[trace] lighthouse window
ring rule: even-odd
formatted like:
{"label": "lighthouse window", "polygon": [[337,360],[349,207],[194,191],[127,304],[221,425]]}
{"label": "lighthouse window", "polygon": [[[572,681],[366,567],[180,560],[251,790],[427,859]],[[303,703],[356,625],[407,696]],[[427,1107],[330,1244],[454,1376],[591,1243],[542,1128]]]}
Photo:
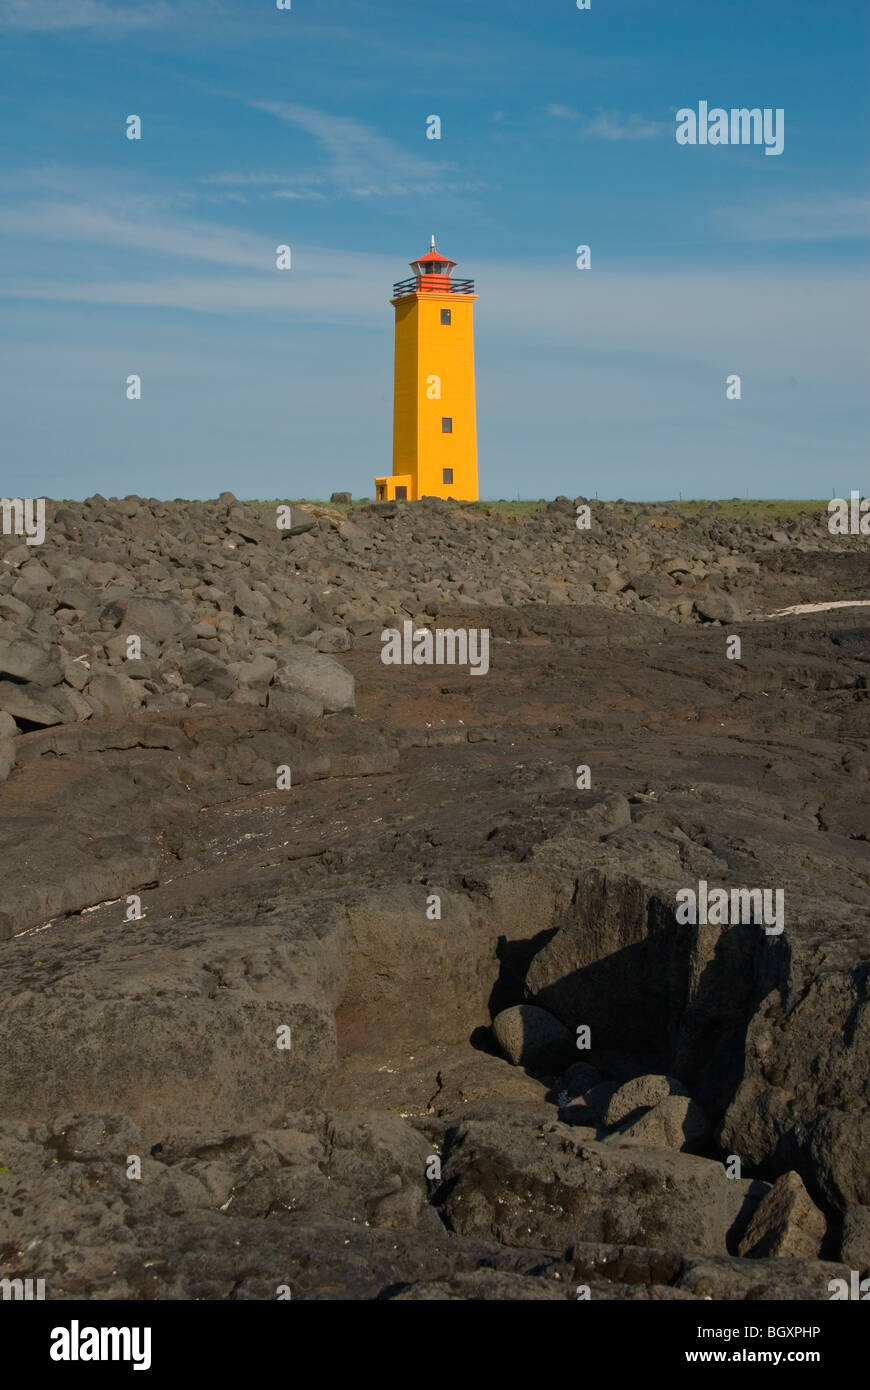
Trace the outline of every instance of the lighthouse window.
{"label": "lighthouse window", "polygon": [[453,425],[452,417],[442,417],[442,433],[452,433]]}
{"label": "lighthouse window", "polygon": [[441,325],[450,325],[451,321],[451,309],[441,309]]}
{"label": "lighthouse window", "polygon": [[442,480],[443,484],[453,484],[454,479],[453,476],[453,469],[445,469],[442,470]]}

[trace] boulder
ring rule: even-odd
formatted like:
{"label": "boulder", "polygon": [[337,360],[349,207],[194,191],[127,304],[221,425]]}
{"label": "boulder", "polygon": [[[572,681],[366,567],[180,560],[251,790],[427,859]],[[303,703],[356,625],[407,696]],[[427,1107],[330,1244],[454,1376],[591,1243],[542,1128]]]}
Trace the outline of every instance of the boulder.
{"label": "boulder", "polygon": [[346,629],[335,626],[331,626],[320,634],[317,639],[316,648],[320,652],[333,654],[350,650],[353,646],[353,639],[351,635]]}
{"label": "boulder", "polygon": [[317,713],[353,710],[355,706],[354,679],[349,671],[330,656],[300,644],[292,647],[282,647],[278,653],[278,667],[273,684],[278,690],[294,692],[302,695],[319,707]]}
{"label": "boulder", "polygon": [[727,1178],[721,1164],[690,1155],[597,1141],[557,1121],[535,1127],[516,1117],[472,1118],[459,1125],[442,1168],[443,1186],[435,1200],[457,1233],[513,1245],[533,1244],[550,1251],[562,1251],[569,1242],[596,1241],[725,1255],[729,1250],[733,1232],[753,1209],[767,1185]]}
{"label": "boulder", "polygon": [[14,719],[11,715],[4,711],[0,711],[0,740],[4,741],[8,741],[18,736],[19,731]]}
{"label": "boulder", "polygon": [[0,637],[0,679],[11,678],[18,681],[32,683],[37,686],[50,687],[59,684],[63,676],[61,668],[57,662],[50,658],[44,647],[23,639],[10,641]]}
{"label": "boulder", "polygon": [[715,621],[726,623],[739,621],[742,615],[740,603],[733,595],[713,585],[709,585],[704,592],[696,597],[694,603],[695,609],[702,620],[710,622]]}
{"label": "boulder", "polygon": [[185,630],[187,623],[183,608],[175,600],[136,596],[132,596],[123,607],[123,622],[125,634],[145,635],[161,643],[167,642]]}
{"label": "boulder", "polygon": [[565,1025],[544,1010],[533,1005],[521,1004],[502,1011],[493,1019],[492,1030],[496,1042],[512,1065],[526,1067],[534,1071],[560,1071],[574,1054],[574,1040]]}
{"label": "boulder", "polygon": [[668,1095],[653,1106],[639,1113],[635,1112],[620,1123],[608,1138],[612,1141],[618,1140],[636,1143],[651,1148],[661,1148],[685,1151],[695,1150],[710,1133],[709,1123],[702,1109],[689,1097],[682,1095]]}
{"label": "boulder", "polygon": [[38,602],[39,596],[51,588],[54,582],[54,577],[49,569],[38,560],[31,559],[20,566],[17,577],[12,590],[14,596],[23,602],[32,604],[36,601],[38,606],[43,606]]}
{"label": "boulder", "polygon": [[186,653],[181,662],[181,669],[185,682],[194,688],[198,696],[202,693],[209,694],[216,699],[227,699],[237,687],[237,683],[233,675],[222,661],[203,650],[193,650]]}
{"label": "boulder", "polygon": [[620,1087],[613,1096],[607,1108],[605,1122],[609,1128],[613,1128],[638,1112],[651,1108],[669,1096],[687,1097],[688,1093],[682,1083],[675,1078],[656,1074],[647,1074],[632,1079]]}
{"label": "boulder", "polygon": [[819,1255],[826,1232],[826,1219],[822,1212],[814,1205],[798,1173],[792,1171],[780,1176],[761,1200],[739,1243],[738,1250],[740,1255],[754,1257],[795,1257],[814,1258]]}
{"label": "boulder", "polygon": [[89,694],[98,702],[105,714],[112,716],[125,716],[131,714],[140,708],[144,693],[142,687],[128,676],[108,670],[95,669],[92,673],[88,689]]}
{"label": "boulder", "polygon": [[266,690],[277,670],[277,661],[272,658],[261,653],[257,653],[249,662],[230,662],[226,668],[228,673],[238,687],[247,688],[261,691]]}
{"label": "boulder", "polygon": [[265,618],[270,614],[272,607],[268,598],[261,592],[250,587],[242,581],[237,581],[232,590],[232,595],[234,606],[242,615],[255,618]]}
{"label": "boulder", "polygon": [[22,625],[27,625],[33,617],[33,611],[27,604],[7,593],[0,593],[0,620],[7,619],[14,621],[20,621]]}
{"label": "boulder", "polygon": [[48,690],[33,684],[18,684],[3,680],[0,684],[0,711],[4,711],[17,720],[45,727],[76,719],[75,710],[71,705],[63,688],[58,686]]}
{"label": "boulder", "polygon": [[266,692],[266,705],[269,710],[279,715],[301,721],[317,718],[323,714],[324,710],[322,702],[306,694],[300,690],[284,689],[274,686]]}
{"label": "boulder", "polygon": [[59,609],[67,608],[83,613],[89,610],[97,600],[97,592],[92,586],[75,579],[65,579],[57,581],[53,590],[53,597]]}
{"label": "boulder", "polygon": [[316,518],[298,507],[292,507],[290,516],[291,526],[280,528],[279,535],[284,539],[296,537],[307,533],[315,529],[318,523]]}

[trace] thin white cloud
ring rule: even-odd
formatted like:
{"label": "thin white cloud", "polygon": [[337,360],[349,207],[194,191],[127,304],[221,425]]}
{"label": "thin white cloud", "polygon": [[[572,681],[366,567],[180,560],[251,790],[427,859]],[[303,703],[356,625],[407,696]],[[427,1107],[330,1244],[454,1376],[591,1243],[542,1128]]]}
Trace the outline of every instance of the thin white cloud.
{"label": "thin white cloud", "polygon": [[356,118],[336,115],[298,104],[276,101],[254,101],[251,105],[307,132],[319,142],[329,159],[329,174],[331,181],[347,194],[357,197],[388,196],[434,193],[444,186],[446,176],[454,171],[454,166],[443,162],[435,165],[428,159],[409,154],[395,141],[378,133]]}
{"label": "thin white cloud", "polygon": [[[200,179],[201,184],[234,187],[259,187],[269,191],[260,196],[303,201],[326,201],[326,195],[317,189],[327,181],[322,176],[291,176],[275,173],[243,173],[221,172]],[[241,199],[241,195],[226,193],[224,197]],[[281,185],[275,189],[272,185]]]}
{"label": "thin white cloud", "polygon": [[206,184],[251,185],[261,185],[280,184],[284,185],[297,184],[308,185],[321,184],[325,181],[323,177],[318,175],[297,176],[272,172],[240,172],[223,171],[200,178],[200,182]]}
{"label": "thin white cloud", "polygon": [[[0,209],[0,229],[21,235],[31,245],[42,241],[64,245],[64,260],[42,257],[49,270],[26,279],[5,260],[0,270],[7,277],[0,296],[11,299],[182,309],[203,313],[267,315],[276,311],[293,321],[377,324],[383,316],[392,283],[407,271],[396,255],[305,246],[291,236],[262,235],[168,212],[166,200],[141,196],[120,197],[93,192],[88,203],[61,198]],[[524,337],[565,346],[565,351],[670,353],[674,360],[730,361],[729,371],[741,371],[748,360],[785,361],[798,349],[811,354],[823,372],[846,353],[856,365],[866,358],[865,317],[859,307],[868,290],[858,269],[827,270],[821,281],[808,276],[802,267],[752,270],[742,265],[718,273],[689,270],[578,273],[571,255],[556,265],[482,261],[463,266],[461,273],[475,276],[481,297],[477,316],[484,330],[510,336],[522,322]],[[91,268],[99,263],[91,247],[126,253],[131,270],[122,278]],[[293,270],[277,271],[274,256],[278,240],[292,245]],[[821,341],[837,347],[820,362],[817,347]],[[70,251],[77,252],[77,281],[68,267]],[[297,191],[277,188],[276,195]]]}
{"label": "thin white cloud", "polygon": [[[84,30],[120,33],[164,26],[204,15],[206,9],[202,4],[180,3],[170,3],[166,0],[148,0],[144,3],[110,3],[106,0],[0,0],[0,29],[42,32]],[[210,6],[211,17],[214,18],[214,6]]]}
{"label": "thin white cloud", "polygon": [[637,114],[600,110],[592,117],[565,105],[554,103],[546,107],[546,113],[553,118],[570,122],[576,129],[577,134],[585,138],[593,138],[611,141],[626,141],[659,139],[673,134],[673,125],[663,121],[654,121]]}
{"label": "thin white cloud", "polygon": [[274,247],[267,238],[191,219],[167,220],[159,217],[159,204],[155,199],[128,199],[129,212],[120,213],[105,205],[50,202],[0,209],[0,229],[34,239],[114,246],[121,249],[141,251],[256,270],[274,262]]}
{"label": "thin white cloud", "polygon": [[[530,340],[596,364],[635,354],[659,363],[665,357],[676,374],[704,362],[723,379],[728,372],[752,373],[783,372],[811,355],[816,373],[833,379],[864,375],[866,360],[867,289],[858,271],[828,272],[818,285],[801,269],[765,270],[609,272],[581,275],[570,262],[560,266],[488,262],[470,264],[480,297],[477,307],[478,334],[495,336],[503,348],[516,343],[517,324],[521,322],[523,351]],[[190,310],[205,314],[279,315],[283,323],[347,323],[388,331],[390,287],[401,271],[394,256],[319,248],[294,244],[292,271],[274,270],[274,258],[261,275],[215,274],[165,276],[157,279],[73,283],[34,278],[0,289],[0,298]]]}
{"label": "thin white cloud", "polygon": [[68,282],[18,278],[11,287],[0,286],[0,298],[152,308],[182,309],[207,314],[253,314],[260,317],[278,313],[283,321],[378,323],[394,279],[395,262],[390,258],[372,257],[293,246],[293,270],[278,271],[274,255],[259,275],[178,275],[146,280]]}

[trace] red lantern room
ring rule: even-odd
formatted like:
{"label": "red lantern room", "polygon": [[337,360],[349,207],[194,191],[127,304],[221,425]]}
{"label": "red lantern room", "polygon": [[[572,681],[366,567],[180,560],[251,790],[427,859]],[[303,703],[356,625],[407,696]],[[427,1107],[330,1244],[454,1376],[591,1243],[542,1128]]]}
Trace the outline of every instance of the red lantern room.
{"label": "red lantern room", "polygon": [[410,264],[417,280],[416,291],[422,293],[451,293],[450,275],[456,263],[436,250],[434,234],[431,238],[429,252]]}
{"label": "red lantern room", "polygon": [[393,285],[393,304],[398,299],[422,293],[474,295],[474,281],[469,279],[452,279],[452,271],[456,263],[436,250],[434,235],[432,236],[429,250],[425,255],[410,263],[415,275]]}

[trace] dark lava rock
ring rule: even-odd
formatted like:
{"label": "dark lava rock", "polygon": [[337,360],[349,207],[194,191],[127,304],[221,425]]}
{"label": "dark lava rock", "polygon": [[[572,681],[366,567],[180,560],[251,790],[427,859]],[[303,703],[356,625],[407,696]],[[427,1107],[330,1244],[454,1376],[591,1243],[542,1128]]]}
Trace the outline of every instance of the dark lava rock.
{"label": "dark lava rock", "polygon": [[493,1021],[492,1030],[495,1041],[509,1061],[516,1065],[540,1071],[558,1071],[573,1054],[574,1039],[565,1026],[544,1010],[532,1005],[517,1005],[498,1014]]}
{"label": "dark lava rock", "polygon": [[[685,1300],[829,1299],[829,1281],[868,1269],[868,839],[867,626],[860,608],[767,617],[783,607],[865,597],[866,540],[829,537],[825,515],[799,517],[779,534],[717,508],[590,502],[592,527],[579,533],[564,497],[526,517],[436,500],[340,512],[310,503],[289,543],[269,507],[226,495],[202,502],[96,497],[57,509],[39,551],[0,535],[0,1242],[5,1277],[46,1275],[48,1298],[139,1299],[339,1298],[393,1300],[577,1298]],[[380,630],[404,622],[490,631],[490,671],[383,665]],[[784,928],[678,921],[678,893],[700,884],[784,890]],[[742,661],[726,661],[721,623],[740,621]],[[495,1031],[514,1064],[492,1053]]]}

